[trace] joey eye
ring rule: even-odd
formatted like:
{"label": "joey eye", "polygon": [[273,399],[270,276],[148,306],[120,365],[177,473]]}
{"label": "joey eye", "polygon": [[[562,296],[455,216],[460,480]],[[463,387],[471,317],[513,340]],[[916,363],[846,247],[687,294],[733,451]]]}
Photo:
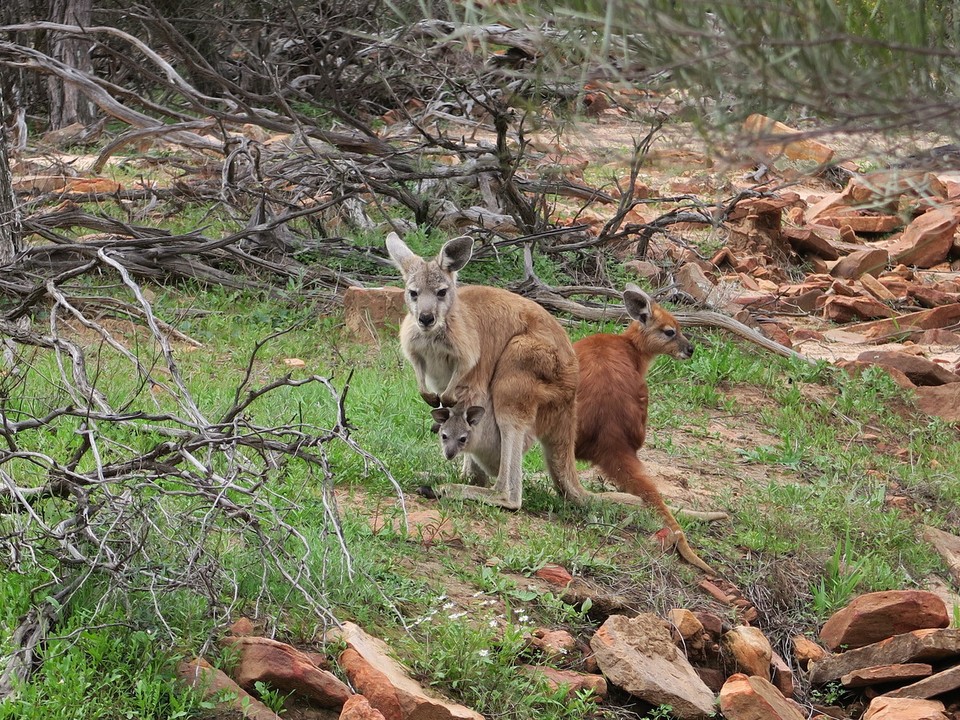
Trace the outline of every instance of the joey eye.
{"label": "joey eye", "polygon": [[412,289],[408,291],[409,295],[409,296],[412,300],[416,300],[418,296],[418,292]]}
{"label": "joey eye", "polygon": [[441,438],[443,441],[447,441],[449,438],[448,434],[444,433],[441,433]]}
{"label": "joey eye", "polygon": [[672,338],[676,336],[676,330],[673,328],[667,328],[663,330],[664,335],[668,338]]}
{"label": "joey eye", "polygon": [[440,288],[442,289],[438,289],[436,293],[437,297],[441,299],[446,297],[447,293],[447,289],[445,288]]}
{"label": "joey eye", "polygon": [[462,435],[464,436],[461,436],[459,441],[461,445],[464,445],[467,441],[467,435]]}

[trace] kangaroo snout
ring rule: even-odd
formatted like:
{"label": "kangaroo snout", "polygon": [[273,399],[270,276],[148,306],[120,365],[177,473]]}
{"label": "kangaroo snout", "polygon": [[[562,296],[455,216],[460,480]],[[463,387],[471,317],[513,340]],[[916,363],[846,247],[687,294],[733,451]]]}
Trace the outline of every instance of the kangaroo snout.
{"label": "kangaroo snout", "polygon": [[429,328],[434,325],[435,319],[434,314],[430,313],[420,313],[418,317],[418,321],[421,327],[425,328]]}
{"label": "kangaroo snout", "polygon": [[687,341],[680,350],[680,358],[684,360],[688,360],[692,358],[695,352],[695,345]]}

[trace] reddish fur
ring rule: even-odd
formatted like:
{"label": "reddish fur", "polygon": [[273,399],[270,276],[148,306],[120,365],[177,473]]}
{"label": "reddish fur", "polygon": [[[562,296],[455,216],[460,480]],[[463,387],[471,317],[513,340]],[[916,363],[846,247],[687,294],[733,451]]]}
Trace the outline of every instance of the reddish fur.
{"label": "reddish fur", "polygon": [[[638,496],[659,512],[672,530],[679,531],[680,527],[636,454],[645,441],[649,393],[645,377],[651,362],[657,355],[666,354],[683,357],[683,353],[692,351],[692,347],[680,331],[677,321],[664,309],[654,305],[646,327],[635,320],[622,335],[600,334],[591,336],[574,343],[580,367],[580,381],[577,394],[578,424],[576,446],[576,458],[592,462],[619,490]],[[669,326],[676,331],[676,336],[668,339],[661,331]]]}

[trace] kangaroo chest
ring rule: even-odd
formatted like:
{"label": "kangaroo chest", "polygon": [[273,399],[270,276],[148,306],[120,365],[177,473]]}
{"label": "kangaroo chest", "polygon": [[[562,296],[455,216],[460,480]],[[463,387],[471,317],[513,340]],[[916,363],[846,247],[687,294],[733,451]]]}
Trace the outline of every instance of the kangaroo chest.
{"label": "kangaroo chest", "polygon": [[439,336],[426,337],[422,336],[413,336],[410,340],[407,350],[412,362],[419,362],[423,370],[425,386],[430,392],[439,393],[445,390],[458,364],[458,357],[454,350],[445,337]]}

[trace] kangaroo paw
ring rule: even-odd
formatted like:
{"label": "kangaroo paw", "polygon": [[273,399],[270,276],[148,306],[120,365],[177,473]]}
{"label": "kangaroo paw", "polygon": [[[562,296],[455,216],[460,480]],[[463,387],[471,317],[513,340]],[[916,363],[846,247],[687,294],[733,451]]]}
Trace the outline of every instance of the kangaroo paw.
{"label": "kangaroo paw", "polygon": [[435,393],[429,392],[421,392],[420,394],[425,403],[427,403],[430,407],[435,408],[440,407],[441,403],[439,395]]}

